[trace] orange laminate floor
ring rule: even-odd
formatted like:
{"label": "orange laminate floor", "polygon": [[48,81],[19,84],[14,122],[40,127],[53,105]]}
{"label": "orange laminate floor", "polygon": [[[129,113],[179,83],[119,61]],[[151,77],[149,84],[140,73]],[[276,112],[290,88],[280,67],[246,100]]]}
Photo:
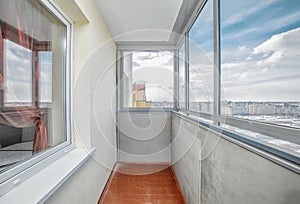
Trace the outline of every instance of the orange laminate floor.
{"label": "orange laminate floor", "polygon": [[118,163],[115,168],[102,194],[98,204],[155,204],[159,203],[166,204],[184,204],[185,202],[182,194],[178,186],[176,178],[172,169],[169,165],[165,164],[147,164],[125,163]]}

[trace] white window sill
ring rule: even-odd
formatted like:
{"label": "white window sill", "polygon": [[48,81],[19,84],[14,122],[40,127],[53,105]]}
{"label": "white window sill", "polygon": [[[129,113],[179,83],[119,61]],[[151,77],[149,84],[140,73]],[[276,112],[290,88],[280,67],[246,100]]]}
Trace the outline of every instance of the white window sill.
{"label": "white window sill", "polygon": [[87,149],[80,149],[78,148],[71,151],[67,154],[46,167],[38,173],[33,176],[0,198],[0,203],[4,204],[9,203],[43,203],[70,177],[89,159],[91,155],[93,155],[96,149],[95,148]]}

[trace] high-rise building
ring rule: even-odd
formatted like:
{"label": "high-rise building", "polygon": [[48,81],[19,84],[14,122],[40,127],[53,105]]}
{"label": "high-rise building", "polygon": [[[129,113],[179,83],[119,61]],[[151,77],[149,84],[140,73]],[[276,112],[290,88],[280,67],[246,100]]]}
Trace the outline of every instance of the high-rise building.
{"label": "high-rise building", "polygon": [[132,86],[132,107],[134,107],[147,108],[152,106],[152,103],[147,101],[146,96],[146,86],[145,82],[142,84],[137,84],[135,81]]}

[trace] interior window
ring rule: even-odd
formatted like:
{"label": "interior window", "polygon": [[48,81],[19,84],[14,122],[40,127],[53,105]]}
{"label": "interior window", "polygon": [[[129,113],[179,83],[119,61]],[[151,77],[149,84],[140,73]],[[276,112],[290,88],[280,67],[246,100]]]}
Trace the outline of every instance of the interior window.
{"label": "interior window", "polygon": [[67,26],[56,17],[38,1],[28,0],[9,0],[11,1],[0,0],[0,172],[3,172],[25,160],[31,158],[48,149],[56,146],[66,141],[65,123],[66,119],[65,106],[65,88],[66,50]]}

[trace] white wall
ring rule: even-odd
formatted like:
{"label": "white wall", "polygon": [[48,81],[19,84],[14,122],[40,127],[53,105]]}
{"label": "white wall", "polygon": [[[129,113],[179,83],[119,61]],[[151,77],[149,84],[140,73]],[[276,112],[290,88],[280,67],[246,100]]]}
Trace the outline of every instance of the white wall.
{"label": "white wall", "polygon": [[[70,16],[75,21],[74,32],[73,83],[74,89],[73,93],[74,105],[74,120],[75,128],[74,132],[75,138],[75,143],[77,147],[97,147],[95,156],[85,163],[46,203],[82,203],[93,204],[97,202],[104,187],[110,173],[111,169],[116,161],[116,150],[114,147],[116,143],[115,124],[115,102],[113,96],[115,86],[116,70],[115,64],[116,56],[116,48],[115,43],[111,40],[111,36],[104,21],[93,0],[55,0],[66,13],[73,12]],[[67,11],[69,8],[78,8],[74,10]],[[88,21],[77,21],[77,19],[83,19]]]}
{"label": "white wall", "polygon": [[119,147],[119,160],[123,162],[171,162],[171,114],[166,112],[148,112],[119,112],[119,128],[120,132]]}
{"label": "white wall", "polygon": [[[180,184],[188,203],[193,204],[201,203],[206,204],[225,203],[223,204],[255,203],[274,204],[285,203],[294,204],[299,203],[300,197],[300,176],[296,173],[252,152],[225,139],[213,132],[211,132],[175,115],[172,115],[172,136],[173,140],[172,149],[172,157],[174,164],[174,168]],[[198,163],[200,157],[201,166],[200,171]],[[189,151],[183,156],[179,156],[187,150]],[[201,151],[201,157],[197,154]]]}

